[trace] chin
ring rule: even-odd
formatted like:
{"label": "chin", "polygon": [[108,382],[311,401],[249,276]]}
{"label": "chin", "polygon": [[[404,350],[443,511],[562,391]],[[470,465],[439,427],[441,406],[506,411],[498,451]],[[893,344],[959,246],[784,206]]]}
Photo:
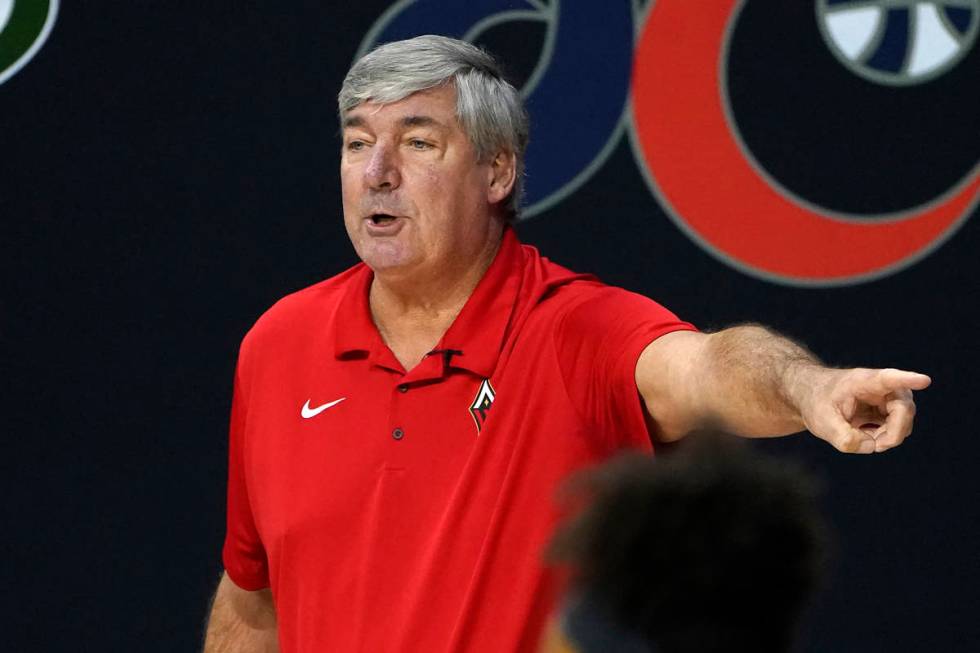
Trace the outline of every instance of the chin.
{"label": "chin", "polygon": [[394,243],[384,243],[370,242],[358,249],[358,255],[365,264],[376,272],[392,271],[411,267],[416,261],[415,253],[402,245]]}

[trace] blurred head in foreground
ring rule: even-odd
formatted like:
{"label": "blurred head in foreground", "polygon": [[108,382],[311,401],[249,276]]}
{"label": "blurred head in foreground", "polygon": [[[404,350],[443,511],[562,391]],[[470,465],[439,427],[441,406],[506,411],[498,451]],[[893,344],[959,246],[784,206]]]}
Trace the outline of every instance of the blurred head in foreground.
{"label": "blurred head in foreground", "polygon": [[675,453],[655,458],[631,453],[575,478],[566,487],[567,495],[586,506],[560,529],[547,552],[551,561],[571,565],[572,585],[559,616],[548,633],[543,650],[547,652],[696,653],[731,651],[782,652],[791,650],[799,618],[818,581],[824,557],[825,531],[816,506],[814,482],[799,467],[756,454],[729,438],[700,435]]}

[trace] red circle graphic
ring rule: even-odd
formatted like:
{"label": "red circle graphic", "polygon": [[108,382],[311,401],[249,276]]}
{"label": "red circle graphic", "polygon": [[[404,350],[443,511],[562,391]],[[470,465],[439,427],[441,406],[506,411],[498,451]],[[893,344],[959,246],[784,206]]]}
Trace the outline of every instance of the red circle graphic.
{"label": "red circle graphic", "polygon": [[873,221],[826,212],[802,204],[767,182],[743,153],[726,119],[721,80],[723,46],[730,21],[734,19],[741,4],[738,0],[693,3],[688,0],[657,0],[648,17],[636,48],[632,85],[633,136],[639,158],[669,212],[701,244],[716,255],[753,274],[790,283],[827,285],[847,283],[880,276],[915,262],[950,235],[980,197],[980,167],[975,168],[957,189],[939,200],[903,213],[895,219]]}

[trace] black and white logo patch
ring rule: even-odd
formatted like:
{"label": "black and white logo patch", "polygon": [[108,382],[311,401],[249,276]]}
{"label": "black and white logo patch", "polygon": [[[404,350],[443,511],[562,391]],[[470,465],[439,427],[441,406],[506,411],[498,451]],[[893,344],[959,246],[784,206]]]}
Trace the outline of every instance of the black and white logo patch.
{"label": "black and white logo patch", "polygon": [[495,391],[489,381],[489,379],[484,379],[473,402],[470,407],[470,411],[476,425],[478,433],[482,430],[482,427],[488,417],[488,413],[495,399]]}

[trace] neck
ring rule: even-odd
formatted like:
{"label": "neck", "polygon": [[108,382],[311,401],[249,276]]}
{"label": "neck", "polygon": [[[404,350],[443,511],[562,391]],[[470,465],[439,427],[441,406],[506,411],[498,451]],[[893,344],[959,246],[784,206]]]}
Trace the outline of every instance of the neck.
{"label": "neck", "polygon": [[370,288],[369,301],[372,317],[383,339],[406,370],[411,369],[430,351],[436,346],[457,316],[491,264],[502,242],[502,237],[489,239],[477,256],[461,261],[453,268],[440,270],[437,274],[423,276],[416,274],[376,274]]}

